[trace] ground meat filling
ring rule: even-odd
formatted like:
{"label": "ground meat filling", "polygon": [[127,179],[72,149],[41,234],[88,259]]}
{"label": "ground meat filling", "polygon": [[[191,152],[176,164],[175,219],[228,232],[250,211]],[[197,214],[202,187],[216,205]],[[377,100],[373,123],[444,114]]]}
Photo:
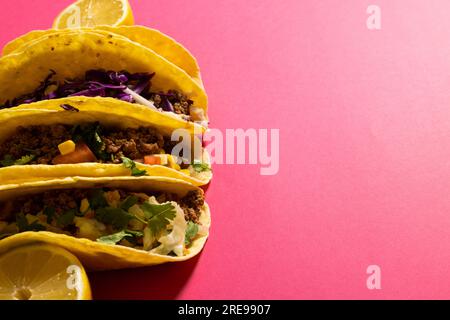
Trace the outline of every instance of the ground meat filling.
{"label": "ground meat filling", "polygon": [[[13,159],[19,159],[25,156],[35,156],[26,164],[38,164],[51,165],[54,158],[60,154],[58,145],[68,140],[75,140],[74,133],[75,126],[55,124],[57,125],[41,126],[18,127],[14,135],[13,135],[0,146],[0,155],[4,157],[7,155]],[[103,145],[102,150],[109,155],[103,159],[98,159],[100,163],[122,163],[121,157],[125,157],[139,161],[148,155],[164,153],[170,153],[174,144],[169,137],[164,137],[153,128],[145,127],[141,127],[136,129],[111,129],[101,128],[98,133]],[[91,151],[95,152],[92,147]],[[88,126],[92,127],[92,123]]]}
{"label": "ground meat filling", "polygon": [[[0,204],[0,221],[14,222],[15,214],[19,213],[35,215],[47,208],[51,208],[55,210],[56,217],[72,209],[79,209],[82,199],[90,199],[94,192],[99,190],[77,189],[72,189],[68,190],[55,190],[49,191],[39,194],[23,197],[19,197],[12,201]],[[149,196],[155,196],[159,202],[174,201],[178,203],[184,212],[186,221],[192,221],[198,224],[204,202],[204,195],[202,191],[197,190],[195,191],[190,191],[186,196],[181,198],[175,194],[165,193],[146,194]],[[118,191],[120,195],[120,200],[123,201],[132,194],[128,191],[122,189]],[[104,189],[104,191],[115,191],[117,190]]]}
{"label": "ground meat filling", "polygon": [[202,192],[198,191],[190,191],[181,201],[180,203],[181,207],[184,211],[185,215],[185,219],[188,221],[192,221],[196,223],[200,222],[199,221],[199,217],[201,212],[201,209],[204,205],[204,196]]}
{"label": "ground meat filling", "polygon": [[197,223],[199,222],[199,218],[201,214],[201,209],[205,203],[204,199],[204,195],[202,191],[197,190],[193,191],[189,191],[183,198],[178,201],[175,195],[164,193],[158,196],[157,199],[160,203],[168,201],[177,201],[184,212],[186,221],[191,221]]}
{"label": "ground meat filling", "polygon": [[164,149],[165,143],[165,138],[155,130],[151,128],[142,128],[116,131],[111,131],[105,134],[102,138],[105,145],[105,151],[109,154],[113,155],[112,162],[116,163],[120,163],[123,156],[127,157],[134,160],[143,159],[144,156],[154,154],[159,154]]}
{"label": "ground meat filling", "polygon": [[87,196],[87,192],[80,189],[76,189],[74,190],[50,191],[29,197],[16,199],[14,203],[14,212],[21,212],[25,214],[29,214],[34,215],[48,207],[50,208],[54,208],[56,214],[61,214],[72,209],[77,209],[81,200]]}
{"label": "ground meat filling", "polygon": [[173,108],[173,112],[177,114],[188,115],[190,114],[190,109],[193,104],[193,101],[188,99],[185,95],[175,90],[169,90],[167,94],[150,94],[149,99],[153,101],[155,106],[158,108],[164,109],[167,108],[167,102],[169,102],[171,107]]}
{"label": "ground meat filling", "polygon": [[20,159],[20,158],[31,154],[35,156],[34,160],[29,163],[32,164],[51,164],[52,159],[61,153],[58,151],[58,145],[66,141],[71,139],[70,126],[58,125],[54,125],[50,126],[44,126],[18,127],[14,135],[8,140],[0,146],[0,156],[10,155],[14,159]]}

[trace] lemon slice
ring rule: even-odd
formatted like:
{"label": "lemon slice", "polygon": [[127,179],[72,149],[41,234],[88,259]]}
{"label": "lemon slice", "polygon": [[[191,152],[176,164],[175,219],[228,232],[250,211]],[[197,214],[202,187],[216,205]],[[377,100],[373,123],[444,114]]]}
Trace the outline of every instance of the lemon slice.
{"label": "lemon slice", "polygon": [[62,11],[55,20],[53,26],[54,29],[69,29],[85,27],[93,27],[103,25],[113,26],[132,25],[134,24],[134,19],[132,10],[128,0],[79,0]]}
{"label": "lemon slice", "polygon": [[64,249],[58,247],[45,244],[33,244],[15,248],[0,256],[0,300],[91,300],[91,292],[90,287],[86,273],[79,260],[72,254]]}

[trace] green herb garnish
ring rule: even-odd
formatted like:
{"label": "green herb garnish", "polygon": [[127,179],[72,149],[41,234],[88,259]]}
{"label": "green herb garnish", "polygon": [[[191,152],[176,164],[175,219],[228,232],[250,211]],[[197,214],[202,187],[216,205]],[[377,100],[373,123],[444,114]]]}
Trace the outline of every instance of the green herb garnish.
{"label": "green herb garnish", "polygon": [[124,230],[121,231],[110,235],[109,235],[98,238],[96,241],[102,243],[107,244],[114,245],[126,238],[131,238],[128,240],[132,240],[132,238],[137,237],[143,237],[143,233],[138,231]]}
{"label": "green herb garnish", "polygon": [[110,159],[109,154],[105,150],[105,145],[101,137],[101,128],[98,122],[97,123],[85,125],[73,127],[72,133],[73,141],[76,142],[83,141],[95,155],[98,158],[105,161]]}
{"label": "green herb garnish", "polygon": [[3,159],[3,160],[0,161],[0,163],[3,167],[7,167],[12,166],[14,165],[15,161],[11,155],[5,155]]}
{"label": "green herb garnish", "polygon": [[47,223],[50,224],[51,224],[53,218],[55,214],[55,209],[51,207],[46,207],[43,212],[43,214],[47,216]]}
{"label": "green herb garnish", "polygon": [[123,166],[126,168],[131,170],[131,175],[134,176],[145,176],[147,175],[147,171],[138,169],[136,163],[132,160],[126,157],[122,157]]}
{"label": "green herb garnish", "polygon": [[147,226],[154,235],[158,234],[165,229],[169,225],[170,221],[174,219],[176,215],[176,208],[170,203],[154,205],[147,202],[143,204],[142,203],[141,207],[148,222]]}
{"label": "green herb garnish", "polygon": [[139,200],[138,197],[134,196],[129,196],[124,200],[120,206],[123,210],[127,211],[136,204],[137,204]]}
{"label": "green herb garnish", "polygon": [[189,221],[187,225],[185,240],[185,245],[187,246],[191,245],[191,244],[193,240],[197,235],[199,230],[199,226],[193,222],[191,221]]}
{"label": "green herb garnish", "polygon": [[199,173],[207,171],[211,171],[211,170],[210,166],[206,163],[201,162],[197,160],[195,160],[192,164],[193,169],[198,173]]}
{"label": "green herb garnish", "polygon": [[72,209],[67,211],[60,216],[58,217],[57,222],[58,225],[63,228],[73,224],[77,211],[76,209]]}
{"label": "green herb garnish", "polygon": [[107,207],[105,208],[100,208],[96,210],[96,219],[101,222],[106,224],[110,224],[114,226],[117,230],[121,230],[125,228],[128,224],[130,220],[134,218],[135,216],[120,208]]}
{"label": "green herb garnish", "polygon": [[12,156],[10,155],[6,155],[0,163],[3,167],[7,167],[15,165],[25,165],[34,160],[36,156],[34,155],[27,155],[20,158],[21,159],[14,160]]}
{"label": "green herb garnish", "polygon": [[16,223],[18,228],[20,232],[33,231],[42,231],[46,230],[46,227],[38,223],[38,221],[34,221],[33,223],[29,224],[27,219],[23,213],[20,213],[16,215]]}
{"label": "green herb garnish", "polygon": [[89,201],[89,205],[91,209],[95,210],[99,208],[107,207],[108,205],[106,198],[105,200],[104,191],[101,189],[94,189],[90,194],[88,201]]}

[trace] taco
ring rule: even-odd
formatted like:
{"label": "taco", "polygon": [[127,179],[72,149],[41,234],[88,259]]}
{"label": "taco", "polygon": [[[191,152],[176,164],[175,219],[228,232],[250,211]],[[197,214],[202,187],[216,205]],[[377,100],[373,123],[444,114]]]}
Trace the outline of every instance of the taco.
{"label": "taco", "polygon": [[[193,124],[172,118],[164,117],[161,113],[148,110],[145,106],[127,103],[111,98],[74,97],[33,103],[23,108],[0,111],[0,182],[4,184],[41,180],[49,180],[60,177],[73,176],[96,177],[139,176],[143,175],[172,177],[183,180],[198,186],[207,184],[212,177],[208,153],[202,149],[200,140],[192,132]],[[186,129],[180,136],[183,141],[172,141],[172,134],[177,129]],[[172,152],[176,146],[179,152]]]}
{"label": "taco", "polygon": [[[155,29],[142,26],[122,26],[118,27],[104,26],[98,26],[94,28],[83,28],[84,31],[98,32],[105,31],[123,36],[134,42],[138,43],[154,51],[158,54],[185,71],[196,81],[203,86],[201,78],[199,66],[194,56],[183,46],[172,38]],[[3,55],[6,55],[26,51],[31,42],[38,40],[41,37],[56,33],[61,33],[61,30],[34,30],[11,41],[3,49]]]}
{"label": "taco", "polygon": [[[0,109],[10,108],[38,101],[76,96],[109,97],[130,103],[137,103],[167,115],[175,115],[186,121],[200,122],[203,126],[207,126],[207,97],[203,87],[184,70],[151,49],[120,34],[132,34],[130,31],[109,32],[107,27],[100,29],[91,29],[48,31],[34,40],[27,42],[16,50],[0,59]],[[195,67],[190,72],[195,74]],[[186,64],[192,66],[192,62]]]}
{"label": "taco", "polygon": [[41,242],[58,245],[74,253],[89,270],[118,269],[153,265],[190,259],[201,251],[209,234],[210,220],[210,212],[202,190],[182,181],[170,178],[144,177],[134,179],[125,177],[113,178],[81,178],[77,177],[35,182],[16,185],[0,185],[0,255],[13,248],[30,243]]}

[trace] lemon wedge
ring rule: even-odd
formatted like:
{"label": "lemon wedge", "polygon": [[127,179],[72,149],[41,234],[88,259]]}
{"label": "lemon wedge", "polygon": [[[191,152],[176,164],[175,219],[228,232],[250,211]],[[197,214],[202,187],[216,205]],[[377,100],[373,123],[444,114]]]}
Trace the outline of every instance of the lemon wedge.
{"label": "lemon wedge", "polygon": [[0,300],[91,300],[91,291],[88,279],[85,271],[79,260],[72,254],[66,250],[59,247],[45,244],[32,244],[13,249],[0,256]]}
{"label": "lemon wedge", "polygon": [[53,26],[54,29],[70,29],[86,27],[92,27],[104,25],[113,26],[134,25],[134,18],[132,10],[128,0],[79,0],[66,8],[61,12],[55,20]]}

